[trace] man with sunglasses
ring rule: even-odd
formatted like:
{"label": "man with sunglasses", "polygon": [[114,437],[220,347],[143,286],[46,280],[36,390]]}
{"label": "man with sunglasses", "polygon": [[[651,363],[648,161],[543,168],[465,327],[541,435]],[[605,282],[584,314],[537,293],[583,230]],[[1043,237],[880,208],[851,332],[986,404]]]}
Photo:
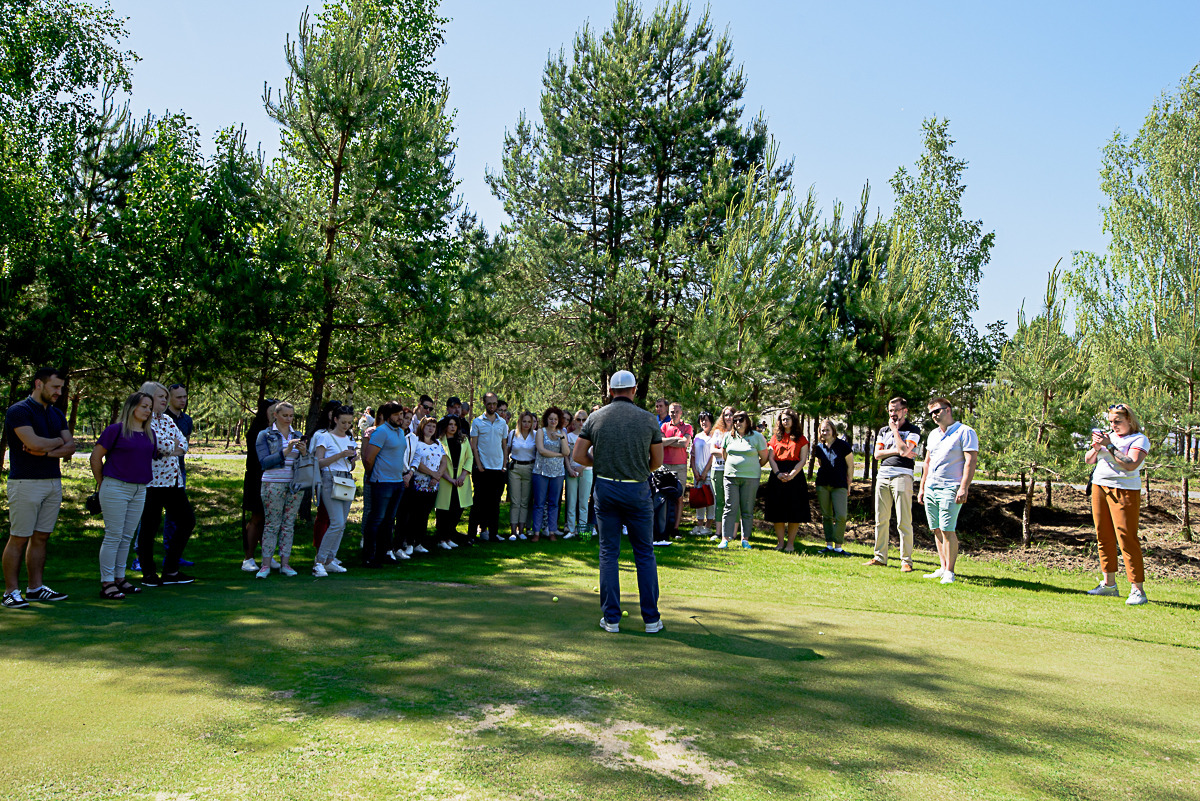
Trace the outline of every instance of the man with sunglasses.
{"label": "man with sunglasses", "polygon": [[912,526],[912,505],[915,459],[920,440],[920,429],[907,420],[908,410],[907,400],[901,396],[890,399],[887,407],[889,418],[888,424],[879,430],[876,441],[875,458],[880,461],[876,478],[874,498],[875,520],[875,535],[874,556],[864,564],[871,566],[886,566],[888,558],[891,516],[894,508],[901,547],[901,572],[912,572],[913,531]]}
{"label": "man with sunglasses", "polygon": [[959,513],[966,499],[977,466],[979,444],[977,434],[972,428],[954,420],[951,404],[945,397],[937,397],[928,403],[929,414],[937,426],[928,436],[921,488],[918,500],[924,505],[929,527],[934,536],[941,567],[924,577],[938,578],[942,584],[954,583],[954,570],[959,547],[956,531]]}
{"label": "man with sunglasses", "polygon": [[502,493],[507,480],[505,445],[508,429],[506,421],[498,415],[499,397],[493,392],[487,392],[483,398],[485,413],[475,418],[470,429],[469,439],[473,452],[475,468],[475,497],[468,523],[468,536],[473,539],[478,526],[481,540],[502,541],[499,531],[499,510]]}
{"label": "man with sunglasses", "polygon": [[421,395],[414,412],[409,428],[409,432],[420,438],[420,421],[426,417],[430,417],[434,416],[435,403],[431,397],[427,395]]}

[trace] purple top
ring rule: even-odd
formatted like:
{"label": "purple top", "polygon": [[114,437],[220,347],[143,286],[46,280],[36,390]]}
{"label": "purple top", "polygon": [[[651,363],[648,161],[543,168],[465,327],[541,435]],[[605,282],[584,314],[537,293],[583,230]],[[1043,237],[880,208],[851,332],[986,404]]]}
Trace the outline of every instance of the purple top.
{"label": "purple top", "polygon": [[122,427],[120,423],[114,423],[106,428],[99,437],[97,444],[105,448],[106,452],[102,473],[103,476],[134,484],[149,484],[152,479],[152,462],[155,448],[152,439],[142,431],[133,431],[130,436],[122,436]]}

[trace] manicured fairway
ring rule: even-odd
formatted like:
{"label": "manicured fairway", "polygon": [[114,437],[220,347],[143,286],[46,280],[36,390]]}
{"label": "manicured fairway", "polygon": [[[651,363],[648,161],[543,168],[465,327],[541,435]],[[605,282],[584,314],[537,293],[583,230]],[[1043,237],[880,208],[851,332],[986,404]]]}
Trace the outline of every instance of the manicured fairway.
{"label": "manicured fairway", "polygon": [[[697,541],[660,551],[665,632],[645,635],[635,605],[616,636],[599,630],[593,544],[487,545],[371,573],[259,581],[237,570],[229,515],[205,506],[206,529],[190,549],[203,581],[189,587],[153,589],[118,606],[96,599],[93,560],[99,534],[68,518],[59,547],[73,552],[51,569],[69,602],[0,615],[7,683],[0,732],[10,746],[0,771],[2,797],[38,799],[558,799],[963,798],[1196,799],[1200,789],[1200,592],[1186,584],[1148,584],[1151,606],[1128,610],[1118,599],[1082,597],[1089,576],[966,562],[954,587],[861,566],[861,560],[782,555],[768,548],[723,553]],[[232,478],[216,467],[195,478],[219,496]],[[628,604],[637,602],[632,573],[622,575]]]}

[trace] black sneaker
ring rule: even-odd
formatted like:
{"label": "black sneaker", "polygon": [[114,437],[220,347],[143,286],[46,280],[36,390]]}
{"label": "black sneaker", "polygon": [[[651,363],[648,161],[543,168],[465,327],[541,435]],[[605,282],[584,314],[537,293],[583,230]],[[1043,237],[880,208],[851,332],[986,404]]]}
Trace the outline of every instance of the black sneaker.
{"label": "black sneaker", "polygon": [[26,608],[30,605],[21,595],[20,590],[14,590],[4,594],[2,602],[3,606],[7,608],[19,609]]}
{"label": "black sneaker", "polygon": [[171,574],[167,574],[162,577],[161,582],[164,585],[180,585],[193,583],[196,578],[180,571]]}
{"label": "black sneaker", "polygon": [[45,585],[37,589],[26,589],[25,598],[30,601],[52,602],[64,600],[69,596],[65,593],[57,592]]}
{"label": "black sneaker", "polygon": [[157,587],[162,585],[163,583],[162,579],[157,574],[149,574],[143,573],[141,581],[141,586],[152,587]]}

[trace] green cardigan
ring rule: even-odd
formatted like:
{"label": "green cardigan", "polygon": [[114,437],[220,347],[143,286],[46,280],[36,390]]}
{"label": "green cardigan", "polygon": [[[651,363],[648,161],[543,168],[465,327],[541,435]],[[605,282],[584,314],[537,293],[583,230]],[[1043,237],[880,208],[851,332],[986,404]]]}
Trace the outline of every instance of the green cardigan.
{"label": "green cardigan", "polygon": [[[465,481],[463,485],[457,488],[459,503],[463,509],[471,508],[473,502],[472,481],[473,459],[473,453],[469,440],[463,440],[461,444],[458,474],[453,474],[454,478],[465,475]],[[435,505],[435,509],[446,510],[450,509],[452,484],[443,478],[439,483]],[[452,462],[447,440],[443,438],[439,442],[447,456],[448,472],[452,472]]]}

